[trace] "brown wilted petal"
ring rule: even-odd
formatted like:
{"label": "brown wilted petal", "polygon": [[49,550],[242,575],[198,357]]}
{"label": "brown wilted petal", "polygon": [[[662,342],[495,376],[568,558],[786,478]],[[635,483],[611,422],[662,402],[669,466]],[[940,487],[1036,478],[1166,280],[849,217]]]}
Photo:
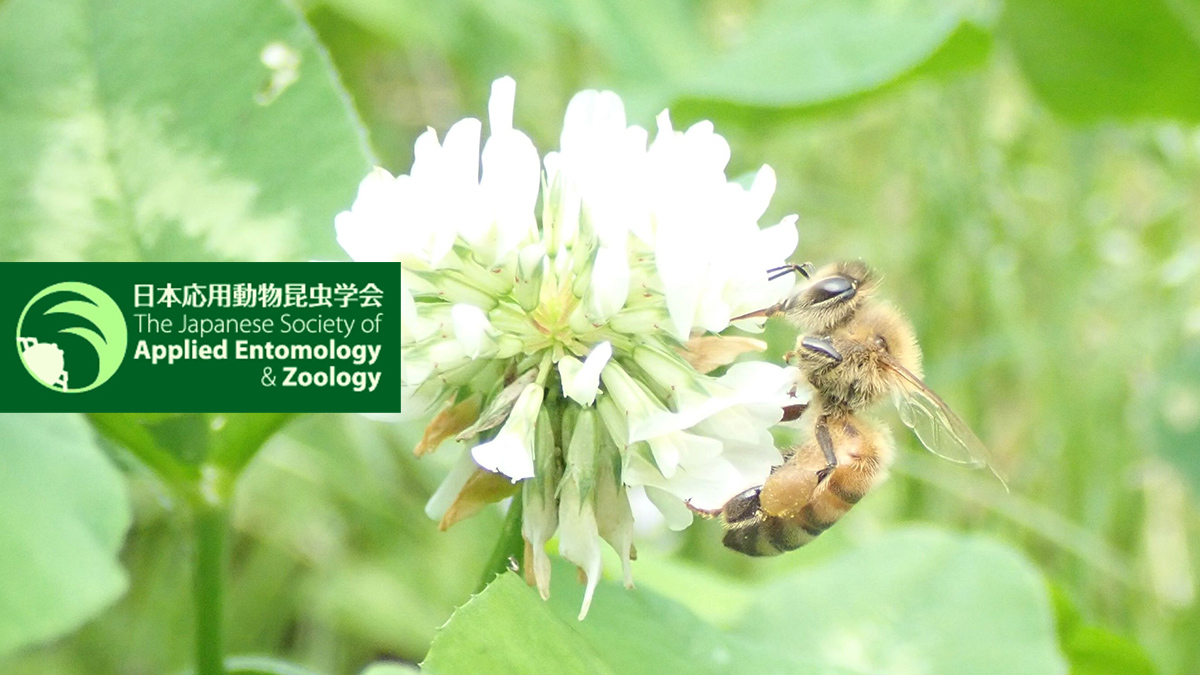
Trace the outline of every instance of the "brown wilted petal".
{"label": "brown wilted petal", "polygon": [[489,472],[483,469],[477,469],[468,480],[446,512],[439,524],[439,529],[444,531],[457,522],[475,515],[488,505],[513,495],[519,487],[502,474]]}
{"label": "brown wilted petal", "polygon": [[536,580],[533,567],[534,563],[534,553],[532,543],[527,539],[523,539],[524,543],[523,566],[524,578],[528,586],[532,587],[535,586]]}
{"label": "brown wilted petal", "polygon": [[448,404],[434,417],[426,428],[420,441],[414,449],[414,455],[420,457],[437,449],[443,441],[456,435],[468,427],[478,419],[482,402],[482,396],[477,393],[456,404]]}
{"label": "brown wilted petal", "polygon": [[755,338],[740,336],[694,336],[678,351],[687,362],[700,373],[706,374],[718,367],[730,364],[741,354],[753,351],[764,351],[767,347],[766,342]]}
{"label": "brown wilted petal", "polygon": [[533,382],[537,374],[537,368],[528,371],[510,383],[493,398],[485,412],[470,426],[456,436],[457,440],[468,440],[482,432],[498,426],[506,420],[527,384]]}

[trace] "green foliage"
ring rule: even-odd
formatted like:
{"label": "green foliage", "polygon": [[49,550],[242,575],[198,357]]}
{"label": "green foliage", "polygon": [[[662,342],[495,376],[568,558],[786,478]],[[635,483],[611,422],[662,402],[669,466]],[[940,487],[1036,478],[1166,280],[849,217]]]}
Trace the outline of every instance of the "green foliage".
{"label": "green foliage", "polygon": [[[1190,673],[1200,658],[1197,420],[1200,359],[1194,347],[1200,309],[1200,152],[1191,123],[1200,118],[1197,14],[1191,2],[854,0],[840,3],[755,1],[307,0],[304,8],[319,37],[285,4],[272,1],[0,0],[0,259],[133,260],[294,259],[336,257],[331,216],[349,205],[374,150],[393,171],[407,172],[416,134],[483,113],[491,79],[509,73],[519,81],[516,121],[544,152],[557,146],[565,102],[579,88],[612,88],[627,101],[630,120],[647,127],[669,102],[678,127],[715,114],[733,149],[730,176],[773,165],[780,185],[767,219],[799,211],[802,259],[865,258],[885,272],[884,294],[904,307],[919,328],[928,380],[984,438],[1012,482],[1010,495],[986,478],[926,457],[898,425],[895,475],[810,547],[773,560],[751,560],[722,550],[715,523],[700,524],[683,534],[639,534],[635,592],[603,583],[586,622],[575,621],[582,592],[565,566],[557,570],[550,604],[507,574],[461,609],[434,641],[434,633],[469,596],[488,564],[502,519],[491,510],[440,533],[422,510],[454,456],[411,457],[423,420],[387,425],[345,415],[286,420],[284,416],[90,415],[126,469],[136,523],[116,564],[129,516],[123,489],[79,418],[0,417],[0,604],[0,644],[0,671],[17,675],[185,672],[193,660],[187,504],[204,472],[232,494],[226,616],[228,652],[278,655],[279,659],[228,659],[233,673],[356,673],[378,659],[427,660],[433,672],[796,672],[901,672]],[[277,40],[300,55],[299,79],[274,92],[261,50]],[[1055,634],[1039,576],[1079,601],[1059,611]],[[1184,122],[1068,127],[1068,123],[1170,118]],[[773,326],[771,359],[791,346],[790,328]],[[948,533],[958,529],[1000,536],[1012,547]],[[366,675],[413,672],[387,661],[367,668]],[[943,528],[881,535],[912,520]],[[112,606],[57,644],[46,643]]]}
{"label": "green foliage", "polygon": [[226,668],[229,675],[319,675],[313,671],[281,660],[263,657],[234,657],[226,660]]}
{"label": "green foliage", "polygon": [[1063,652],[1070,664],[1070,675],[1155,675],[1158,671],[1145,651],[1135,643],[1102,627],[1085,623],[1078,610],[1061,591],[1051,593],[1054,600],[1059,637]]}
{"label": "green foliage", "polygon": [[[63,0],[12,0],[0,13],[0,76],[7,92],[0,102],[0,156],[20,159],[0,165],[0,259],[61,260],[290,260],[338,256],[330,225],[333,215],[353,199],[355,185],[369,166],[356,119],[308,28],[289,7],[276,1],[170,2]],[[298,61],[292,83],[286,68],[274,73],[260,62],[260,52],[274,42]]]}
{"label": "green foliage", "polygon": [[1036,571],[1023,558],[1001,545],[981,538],[952,536],[932,530],[911,530],[891,535],[757,590],[757,599],[732,631],[717,630],[680,605],[648,591],[626,591],[615,584],[602,584],[586,621],[575,620],[580,590],[568,580],[570,569],[559,568],[550,603],[545,605],[516,575],[505,574],[459,610],[437,637],[424,664],[437,674],[562,672],[567,673],[641,673],[678,672],[719,673],[797,672],[816,673],[1066,673],[1066,666],[1058,652],[1050,606]]}
{"label": "green foliage", "polygon": [[1149,403],[1148,415],[1154,422],[1153,428],[1158,446],[1163,454],[1184,472],[1191,482],[1193,491],[1200,493],[1200,435],[1200,344],[1193,344],[1183,348],[1163,371],[1154,395]]}
{"label": "green foliage", "polygon": [[381,663],[370,666],[360,674],[363,675],[412,675],[420,671],[416,668],[411,666],[393,663]]}
{"label": "green foliage", "polygon": [[98,448],[93,433],[81,416],[69,415],[56,416],[0,414],[0,536],[0,657],[25,646],[53,639],[76,628],[124,594],[128,581],[116,558],[132,517],[122,477]]}
{"label": "green foliage", "polygon": [[280,413],[258,414],[146,414],[101,413],[89,415],[92,422],[106,436],[125,447],[169,485],[185,492],[202,478],[199,468],[203,465],[219,469],[230,479],[236,478],[269,438],[295,415]]}
{"label": "green foliage", "polygon": [[1006,0],[1002,26],[1030,82],[1044,102],[1058,112],[1078,120],[1091,121],[1107,117],[1130,118],[1146,116],[1176,118],[1191,121],[1200,120],[1200,13],[1193,3],[1156,0],[1129,2],[1118,0]]}
{"label": "green foliage", "polygon": [[983,538],[954,536],[935,530],[900,531],[829,562],[766,586],[739,629],[740,635],[787,647],[799,634],[824,661],[870,673],[930,672],[935,673],[1060,673],[1065,671],[1054,640],[1052,612],[1036,570],[1024,559],[1005,546]]}
{"label": "green foliage", "polygon": [[[930,0],[852,0],[845,2],[767,2],[735,44],[713,62],[695,70],[685,88],[685,96],[773,108],[815,106],[876,90],[913,72],[936,57],[954,39],[969,41],[979,19],[974,3]],[[976,59],[975,54],[956,53],[954,58],[969,62]]]}

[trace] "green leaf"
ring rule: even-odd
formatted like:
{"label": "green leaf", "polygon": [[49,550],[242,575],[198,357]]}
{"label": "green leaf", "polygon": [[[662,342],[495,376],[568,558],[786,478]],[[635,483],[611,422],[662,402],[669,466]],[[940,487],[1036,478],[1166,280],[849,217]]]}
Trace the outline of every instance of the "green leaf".
{"label": "green leaf", "polygon": [[235,479],[257,453],[295,414],[287,413],[185,414],[96,413],[90,415],[91,421],[102,434],[126,448],[168,484],[185,490],[200,479],[199,465],[207,463],[224,468]]}
{"label": "green leaf", "polygon": [[[288,260],[338,256],[332,217],[351,203],[358,183],[370,165],[361,129],[319,45],[293,9],[278,0],[218,0],[211,2],[116,0],[11,0],[0,9],[0,150],[0,259],[65,260]],[[267,46],[277,45],[285,63],[272,72],[260,59]]]}
{"label": "green leaf", "polygon": [[1139,645],[1123,637],[1105,629],[1095,626],[1084,626],[1075,631],[1068,639],[1064,639],[1063,647],[1071,666],[1070,675],[1154,675],[1157,670],[1147,654]]}
{"label": "green leaf", "polygon": [[0,657],[24,646],[50,640],[75,629],[124,594],[128,581],[116,557],[132,519],[123,478],[97,446],[92,430],[80,415],[0,415]]}
{"label": "green leaf", "polygon": [[976,62],[980,48],[986,49],[986,41],[981,41],[979,20],[971,3],[933,0],[849,0],[834,2],[776,0],[764,8],[736,45],[709,67],[697,70],[684,87],[685,97],[775,108],[787,108],[820,105],[880,89],[919,69],[952,44],[942,56],[940,67],[950,67],[952,62]]}
{"label": "green leaf", "polygon": [[1149,414],[1154,423],[1155,441],[1160,452],[1187,476],[1195,490],[1200,491],[1200,453],[1196,452],[1200,445],[1200,343],[1185,347],[1164,367],[1156,394],[1149,402],[1150,407]]}
{"label": "green leaf", "polygon": [[213,417],[216,422],[211,453],[212,461],[226,467],[235,475],[239,474],[265,443],[296,415],[292,413],[255,413],[251,414],[223,414]]}
{"label": "green leaf", "polygon": [[1066,667],[1056,645],[1053,613],[1041,577],[1028,561],[1008,547],[985,538],[957,536],[930,529],[912,529],[894,533],[821,566],[803,570],[764,589],[761,602],[748,613],[738,632],[745,637],[785,648],[801,634],[812,651],[829,662],[869,673],[896,673],[1049,674],[1066,673]]}
{"label": "green leaf", "polygon": [[1154,675],[1158,672],[1148,655],[1139,644],[1098,626],[1084,624],[1079,612],[1065,592],[1057,588],[1051,588],[1062,650],[1070,663],[1070,675]]}
{"label": "green leaf", "polygon": [[435,639],[421,668],[444,675],[486,672],[496,675],[511,673],[607,674],[616,672],[589,643],[549,609],[515,574],[507,573],[500,576],[481,593],[457,611]]}
{"label": "green leaf", "polygon": [[1080,121],[1092,121],[1106,118],[1175,117],[1191,121],[1200,120],[1200,23],[1195,11],[1187,12],[1187,4],[1165,0],[1007,0],[1000,25],[1033,89],[1049,107],[1061,114]]}
{"label": "green leaf", "polygon": [[551,601],[545,604],[515,574],[505,574],[458,611],[436,637],[424,665],[441,675],[476,673],[732,673],[795,672],[822,674],[845,673],[1015,673],[1061,675],[1067,668],[1057,648],[1052,614],[1042,581],[1030,564],[1010,549],[993,541],[926,530],[908,530],[886,536],[829,562],[802,570],[758,590],[758,599],[732,631],[717,630],[679,604],[643,590],[628,591],[608,582],[600,585],[586,621],[575,621],[582,593],[568,567],[556,568]]}
{"label": "green leaf", "polygon": [[414,675],[420,672],[416,667],[405,664],[393,663],[377,663],[370,666],[363,671],[360,675]]}
{"label": "green leaf", "polygon": [[224,660],[228,675],[318,675],[316,672],[299,665],[277,659],[266,657],[233,657]]}

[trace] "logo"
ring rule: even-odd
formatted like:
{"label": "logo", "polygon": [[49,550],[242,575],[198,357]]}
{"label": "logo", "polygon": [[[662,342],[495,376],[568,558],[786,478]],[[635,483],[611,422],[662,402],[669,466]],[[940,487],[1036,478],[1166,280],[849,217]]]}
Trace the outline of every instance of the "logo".
{"label": "logo", "polygon": [[78,393],[95,389],[112,377],[125,358],[128,336],[125,318],[121,310],[108,294],[92,285],[79,282],[64,282],[47,287],[36,295],[26,305],[17,323],[18,352],[24,366],[31,376],[47,388],[68,393]]}

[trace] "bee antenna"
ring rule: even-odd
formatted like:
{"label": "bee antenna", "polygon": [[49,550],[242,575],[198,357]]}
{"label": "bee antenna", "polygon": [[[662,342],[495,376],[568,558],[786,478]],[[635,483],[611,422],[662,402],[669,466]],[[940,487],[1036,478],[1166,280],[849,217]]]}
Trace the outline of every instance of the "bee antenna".
{"label": "bee antenna", "polygon": [[769,276],[767,280],[772,280],[794,273],[801,275],[806,279],[810,279],[815,271],[811,263],[807,263],[800,264],[787,264],[766,270]]}

